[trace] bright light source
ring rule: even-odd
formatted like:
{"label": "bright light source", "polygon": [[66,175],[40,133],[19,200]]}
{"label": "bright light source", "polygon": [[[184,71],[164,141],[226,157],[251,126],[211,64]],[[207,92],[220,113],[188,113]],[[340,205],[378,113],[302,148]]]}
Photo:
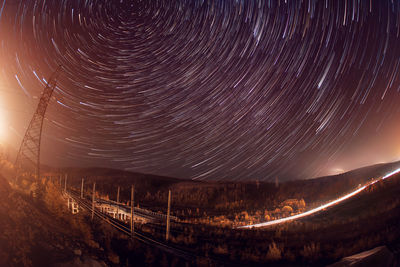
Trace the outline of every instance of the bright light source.
{"label": "bright light source", "polygon": [[344,173],[345,171],[344,169],[337,167],[339,168],[335,168],[331,169],[331,174],[335,175]]}

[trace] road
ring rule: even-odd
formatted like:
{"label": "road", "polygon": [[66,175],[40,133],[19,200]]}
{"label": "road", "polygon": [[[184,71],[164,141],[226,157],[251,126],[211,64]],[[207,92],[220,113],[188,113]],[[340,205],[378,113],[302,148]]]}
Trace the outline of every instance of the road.
{"label": "road", "polygon": [[309,216],[317,213],[323,211],[323,210],[336,205],[358,194],[363,191],[367,188],[380,181],[384,180],[393,176],[396,174],[400,173],[400,168],[389,173],[382,177],[373,180],[351,192],[337,199],[331,201],[318,207],[302,213],[295,215],[287,217],[266,222],[249,225],[241,226],[237,227],[237,229],[247,229],[263,227],[280,224]]}

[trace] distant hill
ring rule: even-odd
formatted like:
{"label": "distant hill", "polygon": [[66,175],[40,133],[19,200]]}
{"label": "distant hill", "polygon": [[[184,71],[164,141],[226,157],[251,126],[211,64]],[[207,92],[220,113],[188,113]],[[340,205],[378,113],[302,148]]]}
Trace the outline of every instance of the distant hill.
{"label": "distant hill", "polygon": [[[163,190],[175,184],[187,181],[186,180],[155,175],[138,173],[121,170],[106,168],[62,168],[58,171],[63,174],[69,174],[68,175],[68,183],[74,185],[79,185],[80,187],[82,177],[85,179],[85,183],[90,184],[96,181],[96,187],[100,190],[104,189],[107,190],[112,188],[107,188],[111,185],[115,190],[118,185],[129,191],[132,184],[134,184],[137,189],[154,191]],[[64,177],[62,174],[62,180]]]}

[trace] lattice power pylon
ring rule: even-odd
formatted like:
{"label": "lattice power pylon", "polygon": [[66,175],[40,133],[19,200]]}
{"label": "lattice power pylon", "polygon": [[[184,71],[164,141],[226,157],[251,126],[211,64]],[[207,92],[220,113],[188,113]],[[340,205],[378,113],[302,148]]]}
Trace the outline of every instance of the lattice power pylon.
{"label": "lattice power pylon", "polygon": [[26,131],[16,158],[15,167],[16,172],[15,183],[17,184],[20,178],[23,177],[38,181],[40,177],[40,150],[42,129],[45,113],[54,90],[56,86],[56,80],[63,66],[59,66],[51,76],[46,85],[42,94],[35,112]]}

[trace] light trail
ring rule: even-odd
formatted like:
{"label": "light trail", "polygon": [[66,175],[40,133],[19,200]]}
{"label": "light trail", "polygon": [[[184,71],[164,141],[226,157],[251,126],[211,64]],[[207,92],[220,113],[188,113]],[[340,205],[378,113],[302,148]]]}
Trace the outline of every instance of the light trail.
{"label": "light trail", "polygon": [[310,210],[299,214],[279,219],[261,223],[251,225],[241,226],[240,226],[236,228],[243,229],[252,228],[256,228],[279,224],[282,223],[294,220],[308,216],[309,216],[330,207],[335,205],[356,195],[364,190],[368,187],[377,182],[388,178],[400,172],[400,168],[380,178],[368,183],[352,192],[341,197],[316,208]]}

